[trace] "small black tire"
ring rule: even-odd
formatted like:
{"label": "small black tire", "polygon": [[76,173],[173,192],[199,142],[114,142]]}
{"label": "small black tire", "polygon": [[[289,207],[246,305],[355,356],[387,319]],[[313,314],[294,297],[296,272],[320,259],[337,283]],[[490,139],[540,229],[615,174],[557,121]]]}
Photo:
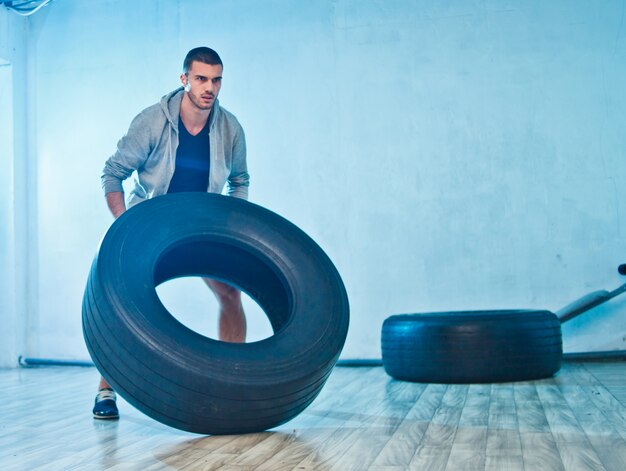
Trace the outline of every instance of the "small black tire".
{"label": "small black tire", "polygon": [[[346,339],[349,319],[348,301],[344,285],[332,262],[318,245],[299,228],[271,211],[239,199],[207,193],[179,193],[152,198],[130,209],[117,219],[105,235],[91,268],[83,301],[83,333],[91,357],[103,376],[125,400],[150,417],[178,429],[204,434],[234,434],[263,431],[290,420],[307,407],[319,393],[335,364]],[[154,287],[172,278],[203,275],[229,282],[248,294],[263,308],[274,330],[272,337],[250,343],[226,343],[202,336],[177,321],[160,302]]]}
{"label": "small black tire", "polygon": [[388,375],[400,380],[428,383],[487,383],[532,380],[553,376],[561,368],[562,354],[562,339],[560,322],[556,315],[548,311],[530,310],[510,310],[506,311],[472,311],[393,315],[383,322],[381,339],[383,366]]}

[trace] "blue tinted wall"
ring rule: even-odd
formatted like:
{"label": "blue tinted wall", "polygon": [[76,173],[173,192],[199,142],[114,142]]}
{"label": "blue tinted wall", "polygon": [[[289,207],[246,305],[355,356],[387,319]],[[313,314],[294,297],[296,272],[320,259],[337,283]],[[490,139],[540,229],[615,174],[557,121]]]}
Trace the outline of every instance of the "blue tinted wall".
{"label": "blue tinted wall", "polygon": [[[332,257],[346,282],[353,316],[344,358],[378,358],[381,321],[391,314],[456,309],[523,308],[557,309],[589,291],[619,286],[618,264],[626,261],[626,33],[623,1],[382,1],[330,0],[310,2],[291,0],[255,1],[57,0],[31,18],[28,38],[33,64],[26,82],[37,107],[30,117],[35,134],[37,230],[37,323],[30,355],[86,357],[80,329],[80,304],[89,266],[101,236],[111,222],[100,188],[100,170],[134,115],[177,86],[182,60],[189,48],[206,44],[218,50],[225,63],[221,104],[238,116],[247,133],[252,200],[287,217],[310,234]],[[613,301],[564,327],[566,351],[606,350],[626,347],[626,299]]]}

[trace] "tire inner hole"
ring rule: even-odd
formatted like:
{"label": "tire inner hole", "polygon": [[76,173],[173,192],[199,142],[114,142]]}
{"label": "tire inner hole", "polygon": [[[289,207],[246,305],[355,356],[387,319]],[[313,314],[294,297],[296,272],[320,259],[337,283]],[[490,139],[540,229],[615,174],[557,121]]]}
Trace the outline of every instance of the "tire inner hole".
{"label": "tire inner hole", "polygon": [[191,239],[179,243],[165,250],[157,261],[154,268],[154,281],[157,294],[161,302],[170,314],[187,327],[206,337],[217,339],[217,322],[219,305],[213,293],[201,278],[213,278],[242,290],[242,302],[246,316],[248,327],[247,342],[258,341],[272,336],[287,324],[291,310],[291,298],[286,287],[286,281],[282,280],[273,268],[271,262],[259,253],[254,253],[243,247],[221,241],[202,239]]}

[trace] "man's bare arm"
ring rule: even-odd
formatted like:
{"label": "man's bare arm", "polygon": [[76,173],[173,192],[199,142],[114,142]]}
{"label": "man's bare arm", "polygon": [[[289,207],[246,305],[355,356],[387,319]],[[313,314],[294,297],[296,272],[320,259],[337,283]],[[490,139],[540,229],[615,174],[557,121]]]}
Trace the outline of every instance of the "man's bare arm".
{"label": "man's bare arm", "polygon": [[123,192],[111,192],[106,194],[106,201],[109,209],[115,218],[118,218],[126,209]]}

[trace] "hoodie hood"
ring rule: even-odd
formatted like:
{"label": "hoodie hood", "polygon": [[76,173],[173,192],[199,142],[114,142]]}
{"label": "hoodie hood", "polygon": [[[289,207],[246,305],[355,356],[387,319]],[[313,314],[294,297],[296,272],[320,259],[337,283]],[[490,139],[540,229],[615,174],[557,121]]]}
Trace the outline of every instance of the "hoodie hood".
{"label": "hoodie hood", "polygon": [[177,131],[181,104],[184,92],[183,86],[163,96],[160,101],[160,106],[167,120],[173,128]]}

